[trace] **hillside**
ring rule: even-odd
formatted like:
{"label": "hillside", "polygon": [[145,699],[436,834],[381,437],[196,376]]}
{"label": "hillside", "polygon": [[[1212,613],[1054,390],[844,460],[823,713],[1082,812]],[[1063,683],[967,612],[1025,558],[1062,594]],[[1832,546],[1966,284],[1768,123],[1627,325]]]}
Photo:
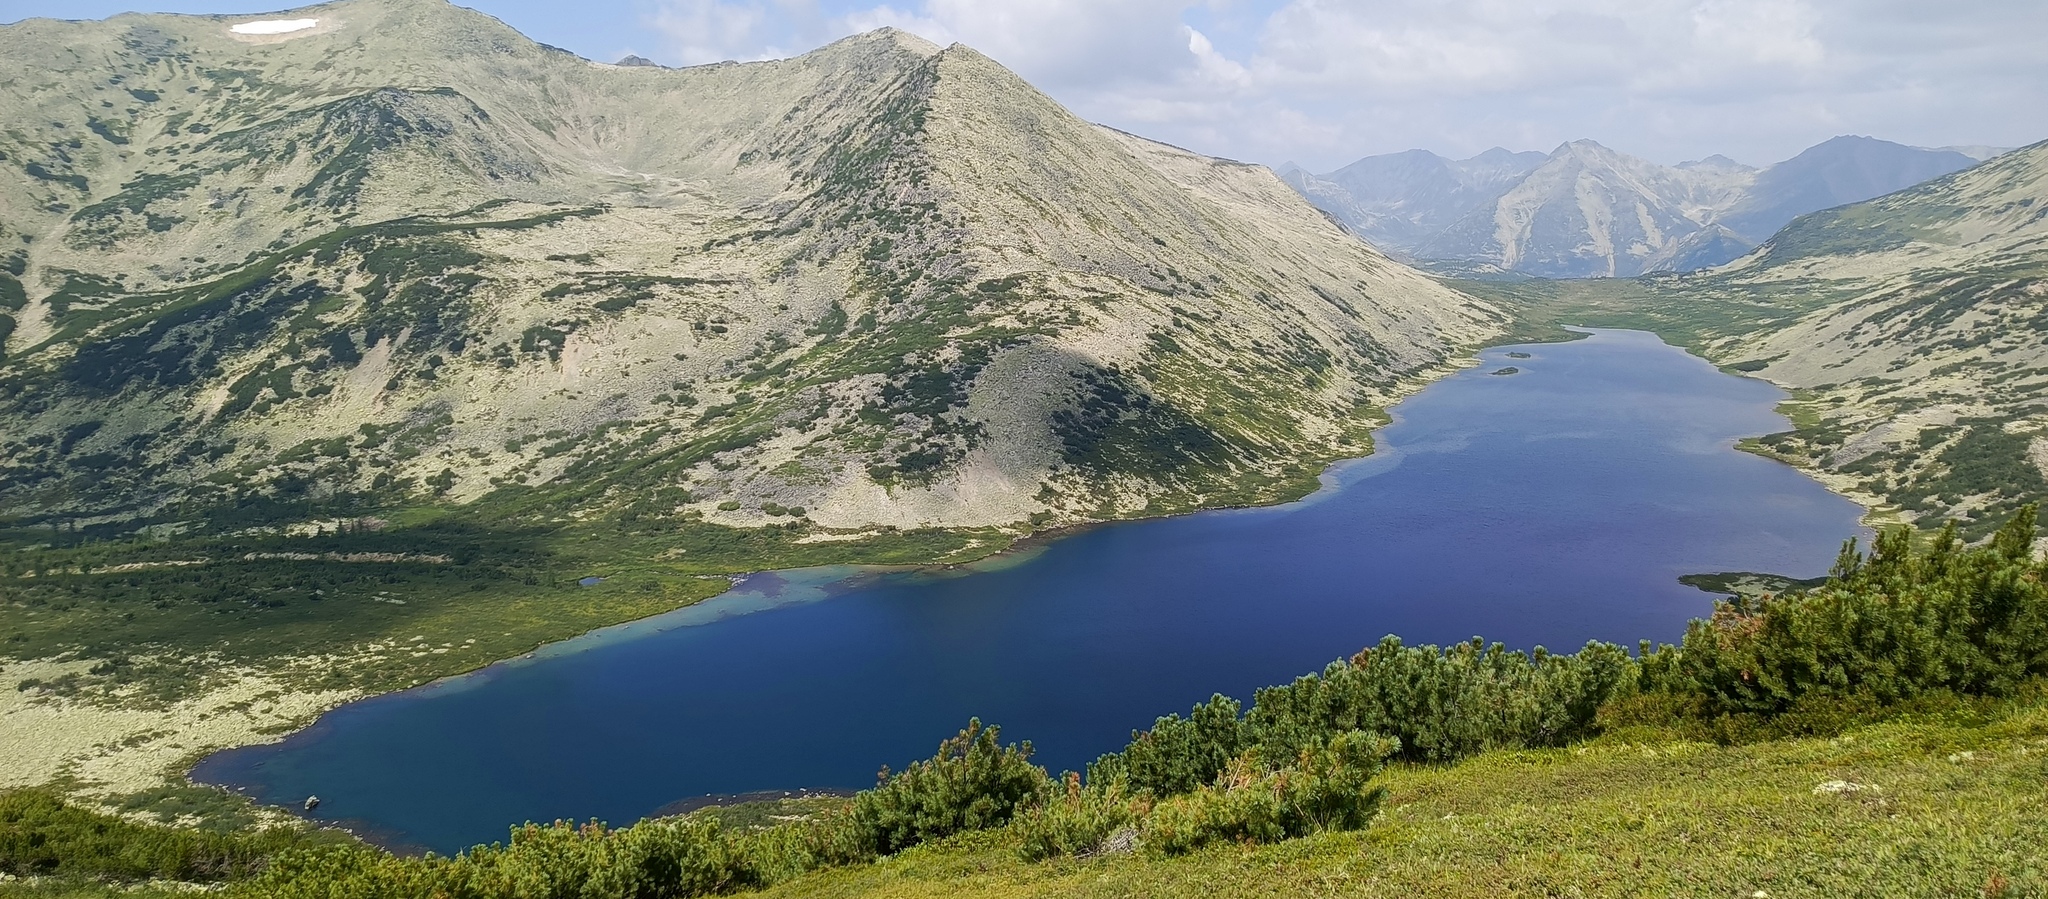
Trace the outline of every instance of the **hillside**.
{"label": "hillside", "polygon": [[[1019,860],[1014,832],[973,833],[914,848],[878,863],[800,878],[747,896],[1008,899],[1027,897],[1505,896],[1788,895],[2035,896],[2048,886],[2040,853],[2048,832],[2036,795],[2048,710],[2035,701],[1991,716],[1928,716],[1838,734],[1727,747],[1644,732],[1565,749],[1491,752],[1454,766],[1397,766],[1381,777],[1389,795],[1375,824],[1361,832],[1327,833],[1267,846],[1221,846],[1174,859],[1132,853],[1034,863]],[[190,894],[170,885],[133,886],[57,878],[42,887],[0,883],[0,897],[170,897]],[[770,821],[816,814],[815,808],[792,805],[740,810]],[[231,895],[277,895],[247,889]]]}
{"label": "hillside", "polygon": [[596,63],[534,43],[493,19],[439,0],[346,0],[268,17],[121,16],[102,22],[23,21],[0,34],[0,502],[0,665],[21,689],[0,694],[0,786],[67,777],[98,791],[143,791],[179,774],[193,751],[256,740],[348,699],[473,669],[594,628],[656,614],[721,592],[734,572],[839,563],[925,564],[986,557],[1027,534],[1075,523],[1285,499],[1308,491],[1329,460],[1366,454],[1383,408],[1501,329],[1505,315],[1364,247],[1263,168],[1200,156],[1083,122],[984,56],[883,29],[790,60],[681,69]]}
{"label": "hillside", "polygon": [[1955,515],[1967,520],[1966,532],[1981,537],[1995,521],[2048,492],[2048,419],[2039,410],[2048,396],[2048,177],[2048,144],[2034,144],[1979,165],[1879,199],[1803,215],[1754,252],[1718,270],[1599,286],[1534,283],[1495,291],[1504,302],[1529,304],[1538,318],[1647,327],[1688,344],[1717,363],[1792,388],[1794,430],[1762,438],[1751,448],[1814,470],[1836,488],[1901,518],[1927,523]]}
{"label": "hillside", "polygon": [[1283,175],[1293,187],[1372,243],[1422,261],[1433,269],[1462,273],[1513,273],[1551,278],[1628,277],[1646,272],[1689,271],[1718,265],[1740,257],[1800,214],[1876,197],[1975,164],[1979,159],[1953,149],[1926,150],[1863,137],[1842,136],[1825,141],[1786,161],[1759,170],[1719,156],[1673,166],[1650,163],[1585,140],[1568,142],[1547,156],[1494,149],[1469,160],[1449,160],[1421,150],[1366,158],[1322,177],[1290,167]]}
{"label": "hillside", "polygon": [[532,43],[495,21],[437,0],[347,0],[285,14],[320,24],[276,36],[233,34],[230,19],[133,15],[92,23],[25,22],[0,31],[0,109],[15,126],[0,147],[0,238],[11,244],[1,413],[9,422],[0,512],[33,523],[139,522],[217,507],[265,508],[276,526],[397,505],[452,502],[511,513],[543,495],[552,516],[642,511],[752,527],[794,507],[820,527],[1042,525],[1279,497],[1331,457],[1362,452],[1377,407],[1496,327],[1493,312],[1347,240],[1264,169],[1189,155],[1083,123],[980,54],[884,30],[787,61],[678,70],[600,65]]}

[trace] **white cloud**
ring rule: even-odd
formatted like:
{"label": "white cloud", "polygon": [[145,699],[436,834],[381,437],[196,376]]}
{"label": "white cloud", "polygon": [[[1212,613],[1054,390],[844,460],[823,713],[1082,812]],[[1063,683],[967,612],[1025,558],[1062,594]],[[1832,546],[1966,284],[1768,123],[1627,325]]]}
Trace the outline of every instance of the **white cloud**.
{"label": "white cloud", "polygon": [[859,31],[890,24],[942,43],[964,42],[1009,66],[1084,116],[1210,153],[1271,162],[1294,158],[1322,171],[1366,154],[1418,146],[1463,155],[1494,145],[1542,149],[1582,136],[1667,162],[1722,152],[1756,163],[1772,162],[1837,133],[1856,132],[1917,144],[2030,142],[2048,136],[2048,61],[2033,44],[2048,28],[2048,4],[2032,0],[1608,0],[909,0],[820,11],[813,0],[666,0],[655,22],[684,63],[786,55]]}

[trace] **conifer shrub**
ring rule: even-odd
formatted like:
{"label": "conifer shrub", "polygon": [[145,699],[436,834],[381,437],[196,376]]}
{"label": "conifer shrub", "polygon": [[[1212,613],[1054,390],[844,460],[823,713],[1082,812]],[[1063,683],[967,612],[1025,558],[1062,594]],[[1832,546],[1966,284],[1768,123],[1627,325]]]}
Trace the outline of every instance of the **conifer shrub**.
{"label": "conifer shrub", "polygon": [[2041,583],[2048,567],[2034,557],[2036,507],[2025,507],[1983,547],[1964,548],[1952,523],[1917,550],[1904,526],[1884,532],[1867,558],[1847,543],[1826,586],[1751,602],[1721,602],[1710,619],[1693,621],[1681,643],[1644,654],[1640,683],[1648,690],[1690,700],[1702,715],[1770,718],[1812,709],[1816,704],[1888,706],[1935,692],[1988,696],[2010,696],[2031,680],[2048,676],[2048,588]]}
{"label": "conifer shrub", "polygon": [[271,829],[225,834],[186,828],[155,827],[78,808],[43,789],[0,791],[0,872],[14,877],[47,876],[128,879],[164,879],[191,882],[216,882],[247,875],[259,869],[277,852],[307,843],[309,837],[289,829]]}
{"label": "conifer shrub", "polygon": [[999,743],[1000,729],[974,719],[958,734],[942,742],[935,757],[914,764],[893,776],[884,767],[875,788],[858,794],[843,825],[850,830],[852,844],[876,855],[890,854],[928,840],[971,830],[987,829],[1005,824],[1024,806],[1050,787],[1045,771],[1030,763],[1031,743],[1005,746]]}
{"label": "conifer shrub", "polygon": [[1218,841],[1270,843],[1320,832],[1362,829],[1373,819],[1385,797],[1385,788],[1370,786],[1386,758],[1400,749],[1396,740],[1361,731],[1350,731],[1304,745],[1289,764],[1272,768],[1260,760],[1266,753],[1248,753],[1231,760],[1215,784],[1160,801],[1144,822],[1144,844],[1149,851],[1167,855],[1186,854]]}
{"label": "conifer shrub", "polygon": [[1212,782],[1230,760],[1238,754],[1244,741],[1240,702],[1217,693],[1207,702],[1194,708],[1186,719],[1174,714],[1159,718],[1150,730],[1134,734],[1130,743],[1120,752],[1103,756],[1090,766],[1089,779],[1093,782],[1121,781],[1132,791],[1160,796],[1185,793]]}
{"label": "conifer shrub", "polygon": [[1151,807],[1148,801],[1128,799],[1121,783],[1112,781],[1107,787],[1085,786],[1079,773],[1066,772],[1057,791],[1020,813],[1013,825],[1019,838],[1019,855],[1029,862],[1062,856],[1085,857],[1096,853],[1117,833],[1132,829]]}

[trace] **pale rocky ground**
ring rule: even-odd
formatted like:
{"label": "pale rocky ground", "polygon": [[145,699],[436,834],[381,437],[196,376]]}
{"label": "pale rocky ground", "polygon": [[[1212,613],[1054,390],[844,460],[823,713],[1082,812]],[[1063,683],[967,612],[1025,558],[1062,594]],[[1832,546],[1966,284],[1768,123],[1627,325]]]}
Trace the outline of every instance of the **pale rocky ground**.
{"label": "pale rocky ground", "polygon": [[[0,333],[0,498],[0,515],[62,528],[111,523],[166,537],[197,525],[148,518],[171,506],[303,495],[481,510],[524,488],[562,491],[532,516],[559,525],[646,507],[648,514],[750,527],[789,521],[769,509],[802,506],[814,542],[857,540],[886,528],[999,526],[1013,534],[1094,520],[1277,499],[1326,460],[1365,454],[1386,406],[1452,367],[1503,327],[1507,315],[1365,247],[1261,167],[1205,157],[1083,122],[982,55],[882,30],[790,60],[676,70],[602,65],[536,45],[495,21],[437,0],[346,0],[265,17],[125,16],[99,23],[26,22],[0,29]],[[354,694],[292,690],[287,669],[232,671],[168,707],[0,690],[0,749],[11,785],[67,777],[109,796],[158,785],[203,750],[267,739]],[[4,661],[7,683],[63,676],[96,659]],[[325,534],[368,521],[310,513],[251,533]],[[375,664],[378,653],[439,651],[375,645],[304,664]],[[276,34],[236,34],[235,24],[304,17],[315,26]]]}
{"label": "pale rocky ground", "polygon": [[[1942,455],[1964,439],[1993,440],[1996,453],[2048,473],[2041,434],[2048,434],[2048,146],[2034,145],[1908,191],[1801,220],[1763,249],[1694,283],[1699,296],[1730,301],[1730,319],[1704,347],[1710,357],[1797,391],[1799,408],[1818,417],[1825,441],[1802,437],[1781,447],[1794,460],[1815,468],[1830,486],[1880,507],[1954,474]],[[1897,510],[1902,518],[2009,510],[2014,501],[2043,498],[2019,484],[1999,490],[1965,491],[1944,488],[1924,508]],[[1764,305],[1801,312],[1788,325],[1744,326],[1741,310],[1750,297],[1765,297]]]}
{"label": "pale rocky ground", "polygon": [[[8,414],[21,436],[44,441],[101,421],[98,431],[63,444],[71,457],[115,453],[122,475],[80,492],[74,465],[32,441],[5,445],[14,470],[57,475],[45,488],[0,492],[0,507],[84,522],[121,520],[186,496],[261,493],[281,477],[310,481],[310,490],[473,501],[495,489],[608,471],[622,451],[695,457],[662,481],[585,492],[577,516],[662,485],[689,491],[672,511],[735,525],[765,524],[764,505],[797,506],[822,527],[1047,525],[1203,503],[1233,471],[1361,451],[1359,408],[1383,406],[1501,326],[1502,314],[1360,246],[1263,168],[1203,157],[1085,124],[975,51],[877,31],[789,61],[676,69],[604,66],[538,47],[495,22],[435,0],[347,0],[270,17],[315,20],[318,26],[269,36],[231,33],[244,18],[129,16],[103,23],[25,22],[0,33],[19,74],[0,88],[9,119],[54,124],[0,136],[0,250],[20,239],[23,295],[1,367],[47,386]],[[1102,371],[1232,445],[1208,475],[1086,468],[1063,449],[1056,413],[1077,410],[1076,376]],[[131,352],[163,352],[177,341],[211,351],[186,383],[119,380],[112,394],[79,387],[77,348],[142,333]],[[153,325],[182,301],[166,292],[249,271],[273,271],[270,283],[184,324]],[[884,401],[918,370],[955,379],[965,401],[891,414]],[[438,243],[477,255],[468,265],[381,280],[371,269]],[[342,229],[405,219],[438,228],[431,241],[384,230],[330,250],[292,248]],[[1223,372],[1261,395],[1234,403],[1282,418],[1254,426],[1204,393]],[[1270,351],[1287,344],[1332,363],[1305,393]],[[353,362],[319,349],[332,332],[355,341]],[[877,476],[923,454],[944,460],[910,474]],[[385,428],[404,452],[372,446],[362,426]],[[1015,276],[1015,290],[977,293],[976,286]],[[691,449],[730,436],[731,450]]]}
{"label": "pale rocky ground", "polygon": [[[276,740],[324,711],[359,697],[346,691],[311,691],[289,684],[281,673],[231,669],[218,672],[213,686],[198,695],[158,708],[92,699],[56,697],[29,690],[0,689],[0,759],[0,788],[40,785],[61,779],[84,795],[108,797],[132,794],[180,780],[193,760],[209,751]],[[0,660],[9,684],[28,679],[52,680],[87,671],[94,660]],[[306,660],[307,665],[337,664],[337,659]]]}

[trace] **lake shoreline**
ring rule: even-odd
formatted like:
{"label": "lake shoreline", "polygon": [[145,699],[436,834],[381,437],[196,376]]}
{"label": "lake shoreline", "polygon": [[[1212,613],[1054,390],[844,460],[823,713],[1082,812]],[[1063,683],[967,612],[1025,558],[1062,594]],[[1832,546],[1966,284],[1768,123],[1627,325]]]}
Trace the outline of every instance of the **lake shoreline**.
{"label": "lake shoreline", "polygon": [[[770,608],[782,608],[790,602],[805,606],[832,593],[833,587],[850,576],[873,575],[861,579],[862,584],[872,585],[881,581],[896,585],[924,583],[928,580],[915,577],[920,572],[941,576],[935,580],[952,581],[964,577],[980,577],[988,571],[1029,564],[1033,557],[1054,547],[1065,547],[1071,542],[1085,543],[1128,539],[1098,535],[1109,524],[1120,524],[1136,528],[1156,528],[1171,522],[1194,519],[1214,522],[1238,519],[1239,513],[1255,516],[1249,522],[1279,514],[1305,514],[1309,508],[1321,505],[1317,500],[1340,494],[1354,484],[1364,482],[1352,473],[1358,466],[1380,466],[1385,470],[1364,474],[1362,479],[1369,480],[1403,465],[1403,457],[1419,450],[1424,454],[1417,459],[1426,465],[1440,449],[1398,438],[1393,441],[1377,440],[1372,455],[1333,460],[1321,469],[1316,488],[1279,503],[1245,508],[1218,508],[1202,510],[1207,516],[1181,515],[1124,522],[1091,522],[1075,527],[1055,529],[1021,538],[999,552],[974,561],[930,566],[894,566],[857,569],[842,567],[829,570],[811,569],[795,569],[785,572],[763,572],[742,581],[742,590],[725,593],[710,602],[733,600],[745,608],[735,609],[742,613]],[[704,608],[702,602],[663,615],[602,629],[545,647],[542,654],[555,660],[585,656],[585,651],[612,644],[609,635],[625,630],[630,637],[637,625],[637,634],[650,637],[656,633],[665,633],[687,624],[723,620],[723,612],[736,610],[702,611],[695,616],[688,614],[691,610]],[[1628,332],[1617,332],[1615,336],[1623,342],[1616,347],[1637,347],[1630,351],[1639,354],[1647,352],[1658,358],[1674,358],[1660,355],[1668,351],[1683,357],[1689,356],[1650,335],[1627,336]],[[1697,590],[1683,587],[1678,578],[1683,575],[1714,569],[1701,567],[1674,571],[1658,582],[1674,588],[1684,589],[1686,595],[1701,596]],[[524,654],[521,658],[494,663],[482,670],[517,668],[533,654]],[[1703,377],[1697,371],[1700,367],[1713,368],[1696,357],[1690,357],[1690,362],[1679,367],[1695,373],[1689,377]],[[1733,437],[1712,439],[1712,450],[1717,453],[1732,449]],[[459,677],[484,689],[492,678],[478,678],[471,672]],[[1402,424],[1405,414],[1397,408],[1384,428]],[[1750,399],[1744,401],[1753,407],[1758,395],[1754,389],[1734,392]],[[1797,480],[1809,489],[1822,487],[1813,479],[1802,476]],[[1541,352],[1547,344],[1517,345],[1492,348],[1523,347]],[[1020,726],[1020,736],[1036,736],[1040,731]],[[1737,434],[1760,433],[1743,424]],[[382,694],[367,701],[375,701],[393,698],[395,694]],[[418,699],[420,687],[396,695],[411,694]],[[1152,714],[1170,710],[1170,705],[1150,710]],[[1763,421],[1758,427],[1766,431],[1775,426]],[[1497,384],[1521,379],[1495,379],[1487,379]],[[744,588],[749,580],[754,582],[756,589],[749,591]],[[660,621],[671,614],[683,620]],[[774,576],[772,581],[755,581],[762,576]],[[877,756],[886,760],[895,760],[894,754]],[[804,778],[794,778],[784,782],[803,783]],[[1510,645],[1519,645],[1515,638],[1509,636]],[[1655,635],[1647,631],[1631,637]],[[1007,722],[1012,719],[1006,715],[997,719]],[[444,678],[435,684],[442,684],[452,679]],[[1461,367],[1460,371],[1474,367],[1469,364]],[[1833,548],[1830,544],[1827,555],[1831,558]],[[1407,634],[1406,630],[1395,628],[1396,632]],[[1476,358],[1470,361],[1475,364],[1483,361]],[[1775,462],[1771,468],[1783,467]],[[1300,673],[1291,667],[1289,673]],[[1293,505],[1303,508],[1290,510]],[[1833,494],[1823,489],[1819,492]]]}
{"label": "lake shoreline", "polygon": [[[313,726],[326,714],[354,703],[400,696],[477,678],[492,669],[535,659],[537,652],[550,655],[589,648],[593,635],[646,623],[674,613],[698,607],[729,594],[730,590],[664,612],[594,629],[516,655],[490,661],[410,687],[373,693],[328,694],[271,687],[264,692],[292,712],[282,717],[266,717],[219,739],[190,743],[198,734],[180,729],[166,741],[191,748],[168,770],[159,762],[123,764],[110,758],[125,754],[119,748],[99,754],[95,773],[119,774],[114,777],[79,778],[76,758],[56,772],[86,797],[135,792],[163,783],[195,784],[191,774],[208,757],[229,749],[278,743]],[[1312,488],[1265,504],[1219,506],[1144,518],[1088,521],[1031,532],[977,559],[929,565],[885,566],[894,571],[977,570],[1028,559],[1056,543],[1111,526],[1221,512],[1266,510],[1308,501],[1342,486],[1338,479],[1347,467],[1384,458],[1385,449],[1377,438],[1369,455],[1332,459],[1323,466]],[[1569,345],[1561,343],[1492,344],[1474,349],[1470,357],[1432,372],[1430,377],[1402,392],[1404,401],[1421,390],[1482,364],[1481,354],[1487,351]],[[1784,459],[1768,457],[1795,470],[1869,512],[1869,507],[1813,470]],[[193,697],[194,705],[227,705],[246,699],[240,686]],[[258,806],[324,827],[328,823],[307,818],[288,806]],[[1399,404],[1389,408],[1389,419],[1374,430],[1375,435],[1399,421]],[[760,571],[726,575],[736,585]],[[1595,329],[1575,330],[1576,341],[1598,333]],[[26,663],[8,662],[9,672]],[[68,717],[57,707],[56,717]]]}

